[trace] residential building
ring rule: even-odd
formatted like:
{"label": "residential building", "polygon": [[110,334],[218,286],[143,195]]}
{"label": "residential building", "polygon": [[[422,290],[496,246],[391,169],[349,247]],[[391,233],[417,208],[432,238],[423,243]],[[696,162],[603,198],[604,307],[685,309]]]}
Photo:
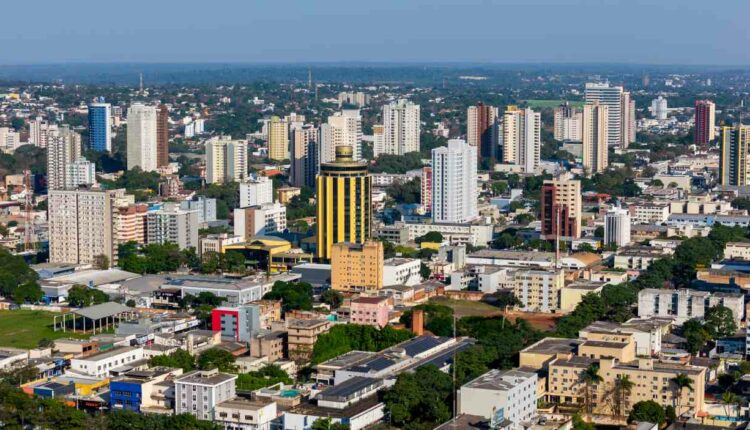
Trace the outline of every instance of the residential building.
{"label": "residential building", "polygon": [[349,146],[352,150],[352,157],[356,162],[362,158],[361,146],[362,138],[362,118],[358,109],[345,109],[328,117],[327,123],[321,125],[319,136],[320,142],[318,159],[320,164],[332,162],[336,160],[336,151],[339,146]]}
{"label": "residential building", "polygon": [[236,398],[224,401],[216,405],[214,417],[214,422],[225,429],[240,430],[272,430],[271,424],[277,417],[277,405],[275,401],[263,400],[256,399],[252,400],[241,398]]}
{"label": "residential building", "polygon": [[356,324],[365,325],[369,325],[381,328],[387,325],[389,320],[389,299],[386,297],[365,297],[361,296],[351,300],[350,308],[351,312],[350,322]]}
{"label": "residential building", "polygon": [[334,244],[331,251],[331,288],[338,291],[353,292],[362,292],[377,291],[383,287],[384,269],[383,244],[379,241],[372,241],[368,240],[361,244],[342,242]]}
{"label": "residential building", "polygon": [[608,163],[608,140],[610,136],[608,129],[609,119],[608,106],[601,104],[597,101],[595,101],[584,106],[582,116],[582,152],[583,166],[587,173],[594,174],[606,170]]}
{"label": "residential building", "polygon": [[630,143],[636,142],[636,130],[635,109],[636,111],[635,101],[631,96],[630,92],[623,91],[621,99],[621,105],[622,119],[620,136],[621,136],[620,148],[626,149]]}
{"label": "residential building", "polygon": [[432,211],[432,182],[433,176],[432,171],[432,167],[427,166],[422,168],[422,171],[420,187],[420,202],[423,208],[428,211]]}
{"label": "residential building", "polygon": [[522,311],[541,312],[549,313],[560,310],[560,291],[564,286],[564,272],[557,270],[519,270],[515,272],[514,283],[514,295],[523,304],[519,307]]}
{"label": "residential building", "polygon": [[372,126],[373,136],[372,134],[373,144],[373,156],[376,158],[381,154],[387,153],[385,145],[385,130],[383,124],[376,124]]}
{"label": "residential building", "polygon": [[169,165],[169,108],[165,105],[160,105],[157,112],[156,124],[157,136],[157,167],[164,167]]}
{"label": "residential building", "polygon": [[299,127],[295,127],[292,131],[290,175],[290,183],[297,187],[301,187],[306,186],[311,188],[315,186],[315,177],[317,173],[319,162],[318,158],[319,130],[312,125],[308,124]]}
{"label": "residential building", "polygon": [[174,406],[172,402],[173,390],[171,379],[182,375],[183,370],[163,367],[157,367],[153,369],[130,371],[119,377],[112,379],[109,383],[110,400],[109,405],[111,410],[126,410],[139,413],[144,412],[171,412]]}
{"label": "residential building", "polygon": [[[606,113],[608,118],[606,127],[607,135],[607,146],[627,148],[627,145],[623,145],[623,122],[628,123],[625,128],[629,135],[630,132],[630,123],[629,112],[624,112],[622,107],[626,106],[630,110],[630,104],[629,95],[627,98],[623,96],[623,88],[620,86],[612,86],[608,83],[585,83],[584,100],[588,106],[597,102],[601,105],[607,107]],[[586,128],[584,125],[584,133]]]}
{"label": "residential building", "polygon": [[613,244],[619,247],[627,246],[631,241],[630,227],[631,225],[630,213],[626,210],[615,206],[606,213],[604,223],[604,244],[607,245]]}
{"label": "residential building", "polygon": [[521,171],[525,173],[534,173],[539,166],[541,147],[541,115],[529,108],[520,109],[516,106],[510,105],[506,110],[503,117],[503,162],[520,166]]}
{"label": "residential building", "polygon": [[311,357],[314,345],[320,335],[327,332],[331,326],[331,322],[327,320],[321,320],[313,319],[309,320],[295,319],[287,321],[287,333],[288,354],[290,359],[301,362],[308,361]]}
{"label": "residential building", "polygon": [[477,149],[477,154],[478,158],[477,163],[481,164],[481,158],[490,160],[490,166],[494,168],[494,162],[498,157],[498,138],[494,132],[498,113],[496,107],[485,105],[481,102],[474,106],[469,106],[467,110],[467,143]]}
{"label": "residential building", "polygon": [[215,308],[211,311],[212,324],[211,325],[213,332],[220,331],[222,338],[239,342],[248,343],[259,333],[261,329],[260,314],[261,310],[259,305],[253,304],[246,304],[230,307],[223,306]]}
{"label": "residential building", "polygon": [[89,148],[95,151],[102,151],[111,152],[111,131],[112,123],[111,104],[103,102],[103,98],[100,98],[98,102],[89,104],[88,109],[89,146]]}
{"label": "residential building", "polygon": [[384,261],[383,266],[383,286],[405,285],[410,286],[416,285],[422,282],[422,278],[420,272],[421,264],[421,260],[417,258],[404,258],[394,257]]}
{"label": "residential building", "polygon": [[277,194],[277,199],[280,204],[284,205],[288,205],[292,200],[295,197],[301,196],[301,189],[297,187],[280,187],[276,190]]}
{"label": "residential building", "polygon": [[577,142],[582,140],[583,116],[582,112],[566,101],[554,110],[554,126],[553,131],[555,140],[562,141],[575,141]]}
{"label": "residential building", "polygon": [[65,181],[64,188],[69,189],[76,189],[82,186],[90,187],[96,184],[95,164],[83,158],[81,158],[67,164],[65,168]]}
{"label": "residential building", "polygon": [[262,205],[243,208],[238,208],[234,210],[234,236],[243,237],[246,241],[255,236],[262,236],[277,232],[282,232],[286,229],[287,225],[286,207],[278,203],[267,203]]}
{"label": "residential building", "polygon": [[28,143],[45,149],[48,145],[48,141],[49,137],[57,132],[58,128],[57,124],[51,124],[43,119],[39,116],[29,122],[29,132]]}
{"label": "residential building", "polygon": [[[79,134],[73,131],[66,126],[62,126],[57,132],[50,135],[47,140],[47,172],[48,190],[56,190],[66,188],[68,170],[68,166],[75,161],[81,158],[81,138]],[[75,181],[71,178],[71,183]]]}
{"label": "residential building", "polygon": [[715,103],[708,100],[696,100],[695,103],[694,126],[694,144],[703,146],[707,145],[715,139]]}
{"label": "residential building", "polygon": [[216,417],[216,407],[221,403],[236,397],[235,382],[238,375],[221,373],[216,369],[209,370],[196,370],[183,375],[175,379],[175,414],[189,414],[201,420],[213,421]]}
{"label": "residential building", "polygon": [[530,423],[537,414],[537,374],[516,369],[506,370],[493,369],[461,386],[457,393],[458,399],[458,413],[479,416],[489,419],[495,419],[501,422],[509,421],[510,425],[502,427],[517,430],[528,428],[521,423]]}
{"label": "residential building", "polygon": [[227,246],[239,244],[245,241],[245,237],[232,235],[225,233],[220,233],[218,234],[210,234],[199,239],[200,245],[198,252],[199,257],[201,257],[208,252],[213,252],[221,254],[225,253]]}
{"label": "residential building", "polygon": [[723,126],[720,145],[719,174],[719,184],[725,186],[741,186],[750,185],[748,170],[748,156],[750,141],[750,126],[742,125],[738,125],[733,127]]}
{"label": "residential building", "polygon": [[162,209],[148,212],[146,218],[146,243],[150,244],[155,243],[159,244],[172,243],[178,245],[179,249],[193,248],[197,249],[199,244],[198,241],[199,215],[197,211],[188,211],[180,209],[175,205],[166,205]]}
{"label": "residential building", "polygon": [[581,280],[577,280],[560,289],[560,308],[561,312],[566,313],[574,311],[577,306],[582,300],[585,295],[591,293],[600,294],[605,284],[604,282],[600,282]]}
{"label": "residential building", "polygon": [[[420,113],[420,106],[402,98],[401,100],[383,105],[382,113],[383,117],[383,144],[382,153],[388,154],[401,155],[411,152],[418,152],[420,147],[420,132],[421,128]],[[380,154],[376,152],[374,155],[376,157]]]}
{"label": "residential building", "polygon": [[146,172],[152,171],[156,171],[158,167],[157,150],[157,142],[158,138],[157,129],[157,109],[153,106],[148,106],[141,103],[134,103],[128,108],[127,121],[127,169],[131,170],[137,167]]}
{"label": "residential building", "polygon": [[7,153],[11,153],[15,151],[21,144],[21,140],[20,133],[11,128],[7,127],[0,127],[0,151]]}
{"label": "residential building", "polygon": [[362,92],[357,92],[349,91],[347,92],[340,92],[338,95],[338,102],[340,107],[345,104],[357,106],[359,109],[369,104],[370,100],[370,95],[366,93]]}
{"label": "residential building", "polygon": [[478,197],[477,182],[477,148],[467,144],[464,140],[450,139],[446,147],[432,149],[432,220],[436,223],[466,223],[478,218],[477,201]]}
{"label": "residential building", "polygon": [[247,179],[247,159],[248,155],[247,142],[244,140],[233,140],[227,136],[217,137],[210,138],[205,144],[206,152],[206,183],[214,183],[239,182]]}
{"label": "residential building", "polygon": [[629,210],[633,224],[661,224],[668,221],[670,213],[670,206],[668,203],[656,202],[643,202],[631,205]]}
{"label": "residential building", "polygon": [[647,269],[654,260],[660,259],[672,254],[672,250],[654,248],[647,246],[640,246],[635,245],[619,248],[614,258],[614,268],[618,269],[643,271]]}
{"label": "residential building", "polygon": [[681,324],[692,318],[702,319],[709,308],[720,305],[730,308],[738,326],[745,316],[744,297],[743,293],[716,293],[687,289],[672,290],[668,289],[653,289],[649,288],[639,291],[638,296],[638,316],[644,318],[665,317],[674,319],[677,324]]}
{"label": "residential building", "polygon": [[723,254],[725,259],[734,260],[739,260],[750,261],[750,243],[744,242],[727,242],[724,248],[724,252]]}
{"label": "residential building", "polygon": [[269,159],[279,161],[289,159],[289,123],[284,119],[282,119],[277,116],[273,116],[267,124],[268,130],[268,155]]}
{"label": "residential building", "polygon": [[240,208],[255,206],[258,206],[269,203],[273,203],[273,185],[272,180],[264,176],[259,176],[259,177],[240,183],[240,199],[239,197]]}
{"label": "residential building", "polygon": [[217,221],[217,199],[211,198],[207,198],[204,196],[193,196],[191,199],[182,201],[180,204],[180,209],[187,211],[198,211],[198,220],[199,224],[209,223]]}
{"label": "residential building", "polygon": [[657,98],[652,100],[650,109],[653,117],[657,120],[662,121],[666,120],[668,115],[668,104],[667,99],[660,95]]}
{"label": "residential building", "polygon": [[55,263],[92,264],[97,255],[105,255],[111,263],[115,260],[116,253],[113,216],[115,211],[116,200],[124,196],[124,190],[50,190],[48,195],[49,261]]}
{"label": "residential building", "polygon": [[110,372],[117,369],[140,360],[144,360],[144,355],[143,348],[137,347],[128,346],[124,347],[116,347],[112,349],[85,357],[80,357],[72,358],[70,362],[70,370],[79,374],[103,378],[110,377]]}
{"label": "residential building", "polygon": [[362,244],[371,236],[372,218],[371,195],[371,180],[367,172],[367,164],[355,161],[353,149],[349,146],[337,146],[336,151],[336,161],[321,163],[320,174],[317,178],[317,257],[322,260],[327,260],[331,258],[332,247],[335,243],[346,242]]}
{"label": "residential building", "polygon": [[132,204],[134,205],[121,206],[117,207],[113,213],[114,235],[115,245],[123,244],[131,241],[140,244],[146,244],[146,218],[148,207],[146,204]]}
{"label": "residential building", "polygon": [[541,219],[542,223],[541,238],[547,240],[562,238],[566,240],[577,239],[581,237],[581,213],[582,209],[580,181],[563,176],[558,178],[544,181],[541,191]]}

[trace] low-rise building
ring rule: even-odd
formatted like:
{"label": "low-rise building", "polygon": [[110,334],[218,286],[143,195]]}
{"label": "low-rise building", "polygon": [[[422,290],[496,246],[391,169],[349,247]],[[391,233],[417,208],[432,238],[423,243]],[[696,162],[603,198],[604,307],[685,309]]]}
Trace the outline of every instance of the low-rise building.
{"label": "low-rise building", "polygon": [[666,289],[654,289],[648,288],[638,292],[638,316],[642,318],[664,317],[674,319],[677,324],[681,324],[689,319],[694,318],[702,319],[709,308],[720,305],[730,308],[738,326],[744,318],[745,312],[744,294],[738,293],[716,293],[687,289],[672,290]]}
{"label": "low-rise building", "polygon": [[126,346],[128,347],[117,347],[110,350],[85,357],[80,357],[71,359],[70,367],[72,371],[84,375],[99,377],[106,377],[110,376],[110,372],[119,368],[144,359],[144,355],[143,348]]}
{"label": "low-rise building", "polygon": [[232,307],[219,307],[215,308],[211,311],[213,331],[220,331],[223,339],[247,343],[261,330],[260,315],[260,306],[253,304],[248,304]]}
{"label": "low-rise building", "polygon": [[661,224],[666,222],[670,214],[670,207],[668,203],[663,203],[645,202],[631,205],[630,208],[631,222],[635,224]]}
{"label": "low-rise building", "polygon": [[351,300],[350,311],[351,309],[351,322],[355,324],[370,325],[381,328],[388,324],[389,316],[389,301],[387,297],[359,297]]}
{"label": "low-rise building", "polygon": [[214,422],[227,429],[238,430],[271,430],[271,422],[277,418],[277,406],[276,402],[265,400],[250,400],[242,398],[236,398],[224,401],[216,405]]}
{"label": "low-rise building", "polygon": [[743,260],[747,261],[750,260],[750,243],[746,242],[729,242],[725,244],[724,253],[724,258],[732,260]]}
{"label": "low-rise building", "polygon": [[383,266],[383,286],[387,286],[402,285],[411,286],[419,284],[422,280],[420,273],[421,264],[421,260],[417,258],[391,258],[384,261]]}
{"label": "low-rise building", "polygon": [[522,311],[541,312],[554,312],[560,310],[560,292],[563,288],[564,284],[564,273],[561,271],[531,270],[519,270],[515,272],[514,283],[514,295],[522,303],[519,307]]}
{"label": "low-rise building", "polygon": [[629,246],[619,249],[614,257],[614,269],[637,270],[642,271],[647,269],[653,261],[659,259],[667,257],[674,252],[667,248],[655,248],[647,246]]}
{"label": "low-rise building", "polygon": [[235,383],[237,375],[221,373],[216,369],[210,370],[198,370],[190,372],[175,379],[175,414],[189,414],[201,420],[214,420],[217,405],[236,396]]}
{"label": "low-rise building", "polygon": [[509,420],[511,424],[507,428],[518,430],[524,429],[523,422],[528,423],[536,416],[537,410],[537,374],[518,370],[503,370],[493,369],[462,386],[458,392],[458,413],[479,416],[489,419]]}
{"label": "low-rise building", "polygon": [[599,294],[603,290],[605,283],[579,280],[566,286],[560,290],[560,310],[565,313],[572,312],[581,301],[585,295],[590,293]]}
{"label": "low-rise building", "polygon": [[293,319],[287,322],[287,333],[288,357],[293,360],[300,362],[308,361],[311,356],[314,345],[319,335],[328,331],[331,325],[330,321],[313,319],[311,320]]}
{"label": "low-rise building", "polygon": [[384,275],[383,244],[379,241],[368,241],[363,244],[345,242],[337,243],[332,246],[331,265],[331,287],[336,291],[355,292],[376,291],[382,288]]}
{"label": "low-rise building", "polygon": [[127,372],[122,376],[110,380],[110,409],[115,410],[119,409],[137,412],[154,412],[171,413],[173,408],[174,390],[171,380],[183,374],[183,370],[163,367],[158,367],[153,369],[143,370],[135,370]]}

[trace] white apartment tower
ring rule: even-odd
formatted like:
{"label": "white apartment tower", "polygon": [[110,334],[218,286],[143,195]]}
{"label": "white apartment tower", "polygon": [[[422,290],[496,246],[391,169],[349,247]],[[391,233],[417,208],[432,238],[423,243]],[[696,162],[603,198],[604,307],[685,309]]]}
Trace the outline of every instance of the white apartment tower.
{"label": "white apartment tower", "polygon": [[81,158],[67,164],[65,168],[65,178],[64,189],[75,189],[81,186],[90,186],[96,184],[95,164],[84,158]]}
{"label": "white apartment tower", "polygon": [[273,182],[267,177],[261,176],[240,184],[240,197],[239,202],[240,208],[262,205],[268,203],[272,203],[274,199],[273,194]]}
{"label": "white apartment tower", "polygon": [[127,167],[129,171],[138,166],[143,171],[157,171],[157,109],[153,106],[148,106],[141,103],[134,103],[128,108],[127,127]]}
{"label": "white apartment tower", "polygon": [[631,233],[630,228],[631,224],[630,211],[617,207],[608,211],[605,216],[604,237],[604,245],[614,244],[620,247],[627,245],[631,242]]}
{"label": "white apartment tower", "polygon": [[244,140],[233,140],[227,136],[215,137],[208,140],[205,145],[206,155],[206,183],[221,183],[237,181],[243,181],[247,176],[247,142]]}
{"label": "white apartment tower", "polygon": [[346,109],[328,117],[327,124],[322,124],[320,128],[319,163],[327,163],[335,161],[335,148],[338,146],[350,146],[353,150],[353,160],[360,160],[362,157],[361,147],[362,137],[362,118],[358,109]]}
{"label": "white apartment tower", "polygon": [[554,109],[554,139],[560,141],[581,141],[582,137],[582,112],[567,102]]}
{"label": "white apartment tower", "polygon": [[50,137],[57,132],[58,128],[56,124],[50,124],[39,116],[30,122],[29,128],[30,130],[28,143],[42,148],[46,148]]}
{"label": "white apartment tower", "polygon": [[607,126],[608,136],[607,145],[617,147],[626,148],[628,144],[635,141],[635,104],[631,97],[629,92],[625,92],[621,86],[610,86],[609,83],[586,83],[585,88],[584,97],[586,104],[592,104],[597,101],[601,105],[607,106],[608,110],[608,122]]}
{"label": "white apartment tower", "polygon": [[192,247],[198,249],[199,214],[197,210],[181,210],[178,205],[170,204],[160,210],[148,212],[146,216],[146,243],[151,244],[159,244],[172,243],[178,245],[179,249],[184,249]]}
{"label": "white apartment tower", "polygon": [[608,129],[608,113],[609,107],[598,102],[592,102],[592,104],[585,105],[583,109],[582,150],[583,167],[587,172],[592,174],[604,171],[608,165],[608,140],[609,136]]}
{"label": "white apartment tower", "polygon": [[66,176],[68,172],[68,165],[81,157],[81,138],[79,134],[70,130],[67,126],[63,126],[55,133],[48,138],[47,142],[48,154],[47,158],[48,184],[48,190],[55,190],[65,188],[67,183]]}
{"label": "white apartment tower", "polygon": [[529,108],[525,109],[520,109],[515,106],[509,106],[504,114],[503,121],[503,162],[521,166],[524,173],[533,173],[538,167],[540,162],[541,142],[541,115]]}
{"label": "white apartment tower", "polygon": [[[420,106],[402,98],[401,100],[383,105],[383,153],[389,154],[402,155],[406,153],[419,151],[420,143]],[[380,155],[376,153],[375,156]]]}
{"label": "white apartment tower", "polygon": [[432,217],[434,223],[465,223],[476,219],[478,215],[477,200],[477,148],[467,144],[464,140],[454,139],[448,141],[448,146],[432,149]]}

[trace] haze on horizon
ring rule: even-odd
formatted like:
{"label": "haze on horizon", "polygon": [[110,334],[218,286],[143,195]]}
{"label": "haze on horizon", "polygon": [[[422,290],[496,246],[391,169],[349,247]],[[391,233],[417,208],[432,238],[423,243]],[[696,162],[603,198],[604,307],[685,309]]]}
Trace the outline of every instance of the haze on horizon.
{"label": "haze on horizon", "polygon": [[3,4],[4,23],[0,28],[0,64],[41,64],[71,62],[368,62],[615,63],[710,65],[750,65],[750,30],[745,20],[750,13],[750,0],[428,0],[314,0],[184,1],[134,0],[118,3],[84,0],[69,2],[42,0],[34,2],[33,9],[26,1],[10,0]]}

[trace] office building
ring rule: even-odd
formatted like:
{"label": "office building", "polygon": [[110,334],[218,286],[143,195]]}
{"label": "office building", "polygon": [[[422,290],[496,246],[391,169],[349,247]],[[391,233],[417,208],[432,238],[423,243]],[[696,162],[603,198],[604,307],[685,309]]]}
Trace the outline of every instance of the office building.
{"label": "office building", "polygon": [[376,157],[382,153],[397,155],[402,155],[411,152],[418,152],[420,145],[420,132],[421,128],[420,113],[420,106],[405,99],[401,99],[396,102],[389,103],[384,105],[382,111],[383,120],[382,137],[382,148],[374,154]]}
{"label": "office building", "polygon": [[697,145],[707,145],[715,139],[715,103],[708,100],[695,100],[694,137],[694,143]]}
{"label": "office building", "polygon": [[164,167],[169,165],[169,108],[165,105],[160,105],[157,111],[156,130],[157,128],[157,167]]}
{"label": "office building", "polygon": [[333,244],[331,252],[331,288],[338,291],[351,292],[370,292],[380,290],[383,286],[384,254],[382,241],[367,241],[362,244],[344,242]]}
{"label": "office building", "polygon": [[510,425],[502,428],[517,430],[522,430],[526,428],[522,423],[529,423],[537,415],[537,374],[514,369],[508,370],[493,369],[460,387],[458,394],[458,414],[467,414],[482,417],[486,419],[497,419],[501,422],[509,421]]}
{"label": "office building", "polygon": [[246,207],[262,205],[268,203],[273,203],[273,185],[272,180],[267,177],[261,176],[249,180],[240,184],[240,207]]}
{"label": "office building", "polygon": [[357,161],[362,158],[361,148],[362,136],[362,118],[358,109],[345,109],[328,117],[327,123],[321,125],[319,136],[320,142],[318,159],[320,164],[333,162],[336,158],[336,149],[340,146],[348,146],[352,148],[352,159]]}
{"label": "office building", "polygon": [[92,264],[97,255],[105,255],[111,263],[115,260],[116,252],[113,216],[117,199],[124,197],[124,190],[50,190],[48,195],[49,231],[49,262],[55,263]]}
{"label": "office building", "polygon": [[315,178],[319,164],[318,159],[318,129],[311,124],[306,124],[300,127],[295,127],[292,131],[290,177],[290,183],[295,186],[300,188],[306,186],[311,188],[315,186]]}
{"label": "office building", "polygon": [[353,150],[350,146],[337,146],[336,151],[336,161],[321,163],[320,173],[317,179],[317,257],[322,260],[330,259],[333,244],[341,242],[364,243],[371,235],[372,212],[371,201],[371,180],[367,172],[367,164],[355,161]]}
{"label": "office building", "polygon": [[111,121],[112,116],[111,111],[111,104],[103,102],[103,98],[100,98],[99,102],[89,104],[88,109],[89,148],[95,151],[102,151],[111,152]]}
{"label": "office building", "polygon": [[607,107],[607,144],[614,147],[627,148],[628,144],[635,141],[635,105],[629,93],[624,91],[621,86],[612,86],[608,83],[586,83],[585,87],[584,98],[587,105],[597,102],[601,105]]}
{"label": "office building", "polygon": [[478,163],[483,159],[489,159],[491,167],[498,156],[498,138],[494,133],[494,128],[497,117],[497,107],[485,105],[481,102],[474,106],[469,106],[467,110],[467,143],[477,148]]}
{"label": "office building", "polygon": [[78,160],[67,163],[65,167],[65,178],[64,189],[76,189],[82,186],[91,186],[96,184],[95,164],[83,158],[76,159]]}
{"label": "office building", "polygon": [[555,140],[562,141],[582,141],[582,112],[574,107],[568,102],[566,102],[554,109],[554,126],[553,131]]}
{"label": "office building", "polygon": [[247,159],[248,155],[247,142],[244,140],[233,140],[229,136],[213,137],[206,142],[206,183],[221,183],[241,181],[247,179]]}
{"label": "office building", "polygon": [[652,100],[650,109],[653,117],[659,121],[666,120],[668,115],[668,104],[667,99],[660,95],[657,98]]}
{"label": "office building", "polygon": [[420,203],[425,210],[431,211],[432,207],[432,167],[426,166],[422,168],[421,182],[420,185],[421,189],[420,196]]}
{"label": "office building", "polygon": [[247,242],[254,236],[260,236],[278,232],[283,232],[287,226],[286,207],[278,203],[265,203],[261,205],[234,209],[234,234],[244,238]]}
{"label": "office building", "polygon": [[581,185],[579,180],[575,180],[564,177],[544,181],[541,191],[541,238],[545,240],[553,240],[557,238],[568,240],[577,239],[581,237],[582,202],[581,197]]}
{"label": "office building", "polygon": [[477,182],[477,148],[468,144],[463,140],[451,139],[446,147],[432,149],[432,218],[435,223],[466,223],[478,218],[477,201],[478,197]]}
{"label": "office building", "polygon": [[675,290],[671,289],[654,289],[648,288],[638,292],[638,317],[646,318],[664,317],[674,319],[677,324],[681,324],[692,318],[702,319],[709,308],[721,305],[731,310],[737,326],[745,317],[744,293],[725,293],[719,292],[713,293],[705,291],[686,289]]}
{"label": "office building", "polygon": [[174,379],[175,389],[175,414],[189,414],[201,420],[211,421],[215,419],[215,411],[218,404],[236,397],[235,382],[238,375],[221,373],[216,369],[210,370],[196,370]]}
{"label": "office building", "polygon": [[269,159],[279,161],[289,159],[289,123],[284,119],[282,119],[277,116],[273,116],[267,124],[268,136],[268,155]]}
{"label": "office building", "polygon": [[222,339],[230,340],[240,342],[247,343],[260,332],[261,328],[260,317],[260,306],[256,304],[246,304],[232,307],[223,306],[215,308],[211,311],[212,322],[211,327],[214,332],[220,331]]}
{"label": "office building", "polygon": [[157,109],[153,106],[148,106],[141,103],[134,103],[128,108],[127,125],[127,169],[131,170],[137,167],[144,171],[154,171],[158,169],[157,158]]}
{"label": "office building", "polygon": [[595,101],[590,104],[584,105],[582,115],[582,152],[583,166],[586,172],[592,174],[604,171],[608,165],[608,143],[609,133],[608,129],[609,107]]}
{"label": "office building", "polygon": [[742,186],[749,185],[748,178],[748,146],[750,143],[750,126],[738,125],[733,127],[723,126],[720,145],[719,174],[719,184],[726,186]]}
{"label": "office building", "polygon": [[514,281],[514,295],[522,303],[518,307],[521,311],[550,313],[560,310],[560,292],[564,286],[564,272],[560,270],[535,270],[519,270],[515,272]]}
{"label": "office building", "polygon": [[151,244],[155,243],[159,244],[172,243],[177,245],[180,249],[193,248],[197,249],[199,245],[198,239],[199,221],[199,215],[197,211],[188,211],[180,209],[177,205],[170,204],[159,210],[153,211],[148,211],[146,219],[146,243]]}
{"label": "office building", "polygon": [[630,228],[631,224],[630,214],[628,210],[617,207],[610,210],[605,214],[604,237],[604,244],[607,245],[613,244],[619,247],[627,246],[631,240]]}
{"label": "office building", "polygon": [[81,157],[81,138],[79,134],[70,130],[67,126],[63,126],[55,133],[48,138],[47,143],[48,154],[47,157],[47,168],[48,190],[54,190],[66,188],[66,176],[68,172],[68,165]]}
{"label": "office building", "polygon": [[518,165],[524,173],[534,173],[539,166],[541,147],[541,115],[529,108],[521,109],[515,106],[508,106],[503,118],[503,163]]}

